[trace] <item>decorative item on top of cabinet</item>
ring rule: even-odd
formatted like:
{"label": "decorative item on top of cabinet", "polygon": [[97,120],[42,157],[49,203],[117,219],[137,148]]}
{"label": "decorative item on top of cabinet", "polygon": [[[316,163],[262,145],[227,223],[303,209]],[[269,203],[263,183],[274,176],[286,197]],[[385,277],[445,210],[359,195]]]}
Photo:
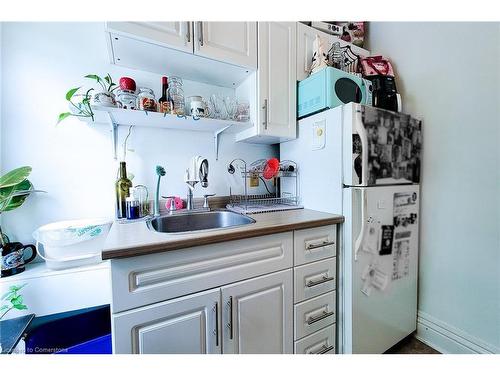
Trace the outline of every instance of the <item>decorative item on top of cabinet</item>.
{"label": "decorative item on top of cabinet", "polygon": [[327,50],[329,50],[332,44],[338,42],[341,48],[349,46],[351,51],[358,56],[365,57],[370,56],[370,51],[367,50],[347,42],[334,35],[329,34],[316,29],[302,23],[297,23],[297,51],[296,55],[297,61],[297,80],[300,81],[308,77],[311,70],[311,65],[313,54],[313,44],[316,36],[319,36],[322,41],[326,42]]}
{"label": "decorative item on top of cabinet", "polygon": [[254,127],[238,134],[236,140],[254,143],[277,143],[296,138],[296,40],[297,22],[258,22],[258,69],[256,73],[257,87],[255,116],[256,120]]}

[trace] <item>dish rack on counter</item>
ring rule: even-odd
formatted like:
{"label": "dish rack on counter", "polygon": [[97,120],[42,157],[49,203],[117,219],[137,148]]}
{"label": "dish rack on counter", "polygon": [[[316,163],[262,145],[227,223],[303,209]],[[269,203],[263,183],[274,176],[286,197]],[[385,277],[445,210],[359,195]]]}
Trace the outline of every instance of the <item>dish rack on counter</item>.
{"label": "dish rack on counter", "polygon": [[[296,162],[289,160],[280,161],[278,173],[272,178],[277,178],[276,190],[274,193],[260,194],[249,194],[249,180],[252,178],[259,178],[259,180],[264,181],[264,164],[248,167],[246,162],[242,159],[235,159],[228,165],[228,173],[233,174],[240,172],[244,185],[244,194],[233,194],[230,186],[230,192],[229,203],[225,208],[238,213],[247,214],[251,214],[299,209],[304,208],[300,204],[300,198],[298,194],[298,167]],[[240,164],[239,166],[235,167],[236,164]]]}

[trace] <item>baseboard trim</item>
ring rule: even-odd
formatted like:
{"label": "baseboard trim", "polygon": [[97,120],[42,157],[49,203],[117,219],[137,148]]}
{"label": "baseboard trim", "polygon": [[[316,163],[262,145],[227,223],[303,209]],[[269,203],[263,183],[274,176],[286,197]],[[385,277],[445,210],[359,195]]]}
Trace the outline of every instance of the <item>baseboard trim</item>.
{"label": "baseboard trim", "polygon": [[489,354],[500,353],[500,349],[493,346],[456,328],[445,323],[422,311],[418,311],[417,318],[417,330],[415,337],[426,344],[444,354]]}

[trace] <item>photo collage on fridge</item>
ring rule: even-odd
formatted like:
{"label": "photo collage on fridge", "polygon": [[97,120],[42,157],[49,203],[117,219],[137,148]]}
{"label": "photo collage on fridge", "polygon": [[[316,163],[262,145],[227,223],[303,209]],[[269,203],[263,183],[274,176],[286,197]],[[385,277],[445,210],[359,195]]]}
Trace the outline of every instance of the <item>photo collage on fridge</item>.
{"label": "photo collage on fridge", "polygon": [[[368,161],[368,185],[386,184],[391,183],[395,180],[416,183],[420,183],[421,141],[421,121],[404,114],[396,113],[366,106],[362,108],[362,120],[367,134],[369,150]],[[353,153],[358,155],[354,168],[357,174],[361,177],[361,157],[362,151],[361,142],[358,135],[353,135]]]}

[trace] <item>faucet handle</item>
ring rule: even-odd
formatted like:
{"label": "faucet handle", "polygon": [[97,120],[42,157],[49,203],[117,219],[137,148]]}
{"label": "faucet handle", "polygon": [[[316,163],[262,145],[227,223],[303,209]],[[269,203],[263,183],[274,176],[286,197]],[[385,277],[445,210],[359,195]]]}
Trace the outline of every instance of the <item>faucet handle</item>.
{"label": "faucet handle", "polygon": [[170,199],[170,203],[169,212],[176,211],[177,209],[176,210],[175,200],[175,196],[162,196],[162,198],[166,199]]}
{"label": "faucet handle", "polygon": [[210,208],[208,202],[208,198],[217,195],[214,193],[212,194],[207,194],[203,195],[204,199],[203,208]]}

